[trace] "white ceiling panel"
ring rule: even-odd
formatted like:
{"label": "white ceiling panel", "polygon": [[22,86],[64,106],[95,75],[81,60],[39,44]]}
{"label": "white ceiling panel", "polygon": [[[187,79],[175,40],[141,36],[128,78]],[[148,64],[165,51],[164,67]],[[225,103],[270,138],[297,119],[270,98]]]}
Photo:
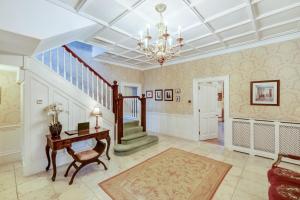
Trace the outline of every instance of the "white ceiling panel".
{"label": "white ceiling panel", "polygon": [[258,21],[259,27],[261,28],[275,24],[290,20],[300,18],[300,7],[296,7],[294,8],[289,10],[285,12],[283,12],[266,17],[259,20]]}
{"label": "white ceiling panel", "polygon": [[205,25],[201,24],[203,25],[199,25],[189,29],[188,30],[183,32],[182,34],[185,39],[185,40],[189,40],[200,37],[209,33],[210,33],[210,32]]}
{"label": "white ceiling panel", "polygon": [[111,50],[110,48],[110,52],[118,54],[122,54],[126,52],[127,51],[129,50],[126,49],[118,46],[114,46]]}
{"label": "white ceiling panel", "polygon": [[165,17],[166,20],[168,24],[168,27],[176,30],[178,26],[180,26],[184,29],[185,28],[193,25],[197,23],[199,23],[199,18],[194,14],[190,8],[187,8],[183,9],[178,9],[178,11],[173,13],[175,13],[175,14],[168,16]]}
{"label": "white ceiling panel", "polygon": [[133,12],[130,13],[126,15],[114,24],[117,28],[124,30],[126,32],[135,36],[138,36],[139,31],[144,30],[145,30],[148,23],[147,21],[140,16]]}
{"label": "white ceiling panel", "polygon": [[116,2],[117,1],[111,0],[92,0],[91,2],[90,0],[81,12],[83,12],[102,21],[104,21],[107,23],[111,22],[112,21],[117,17],[123,13],[126,9],[126,8]]}
{"label": "white ceiling panel", "polygon": [[218,43],[204,47],[198,49],[198,50],[200,53],[205,54],[207,52],[209,52],[213,50],[217,50],[224,49],[224,48],[223,44],[219,43]]}
{"label": "white ceiling panel", "polygon": [[275,10],[281,9],[285,7],[289,7],[294,4],[299,4],[300,2],[299,0],[264,0],[255,4],[254,9],[257,16],[259,16],[263,14],[268,13]]}
{"label": "white ceiling panel", "polygon": [[245,36],[239,37],[225,41],[225,43],[229,46],[236,46],[238,43],[238,45],[250,42],[250,41],[254,41],[256,38],[254,33],[246,35]]}
{"label": "white ceiling panel", "polygon": [[249,23],[251,22],[247,23],[243,25],[227,30],[219,33],[219,34],[223,39],[237,35],[253,30],[253,27],[251,23]]}
{"label": "white ceiling panel", "polygon": [[245,3],[245,1],[243,0],[192,0],[192,3],[203,17],[206,18],[212,17],[212,16],[224,11],[227,10],[231,9],[231,8],[239,5]]}
{"label": "white ceiling panel", "polygon": [[112,41],[117,42],[124,40],[128,38],[129,37],[123,34],[113,30],[114,29],[107,28],[102,30],[97,33],[97,36],[101,36],[100,37],[105,39],[108,40]]}
{"label": "white ceiling panel", "polygon": [[136,49],[137,47],[138,40],[130,38],[127,39],[120,42],[119,43],[120,45],[125,46],[132,49]]}
{"label": "white ceiling panel", "polygon": [[196,40],[188,43],[190,45],[194,47],[197,47],[212,43],[218,41],[218,38],[213,35],[209,36],[207,36],[207,37]]}
{"label": "white ceiling panel", "polygon": [[137,56],[141,56],[143,55],[134,51],[128,51],[128,52],[121,54],[127,57],[134,58],[139,57]]}
{"label": "white ceiling panel", "polygon": [[294,22],[292,23],[287,24],[280,26],[279,26],[262,31],[261,32],[262,37],[265,38],[273,37],[282,35],[293,32],[299,31],[299,22]]}
{"label": "white ceiling panel", "polygon": [[242,21],[249,19],[248,12],[246,8],[244,8],[239,10],[224,16],[220,18],[218,18],[209,22],[215,30],[219,29],[236,24]]}

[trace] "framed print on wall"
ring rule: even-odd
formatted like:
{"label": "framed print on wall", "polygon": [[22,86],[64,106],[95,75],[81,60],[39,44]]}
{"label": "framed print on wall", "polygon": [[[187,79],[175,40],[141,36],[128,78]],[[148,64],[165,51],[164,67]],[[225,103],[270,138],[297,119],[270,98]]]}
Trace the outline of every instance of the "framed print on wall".
{"label": "framed print on wall", "polygon": [[157,89],[159,90],[155,90],[155,101],[162,101],[163,99],[163,90],[161,89]]}
{"label": "framed print on wall", "polygon": [[280,80],[267,80],[265,81],[252,81],[250,84],[250,93],[251,91],[250,98],[250,104],[252,105],[256,105],[275,106],[279,106],[280,104]]}
{"label": "framed print on wall", "polygon": [[153,91],[152,90],[148,90],[147,92],[146,90],[146,98],[153,98]]}
{"label": "framed print on wall", "polygon": [[164,100],[167,101],[173,101],[173,89],[165,89],[164,92]]}

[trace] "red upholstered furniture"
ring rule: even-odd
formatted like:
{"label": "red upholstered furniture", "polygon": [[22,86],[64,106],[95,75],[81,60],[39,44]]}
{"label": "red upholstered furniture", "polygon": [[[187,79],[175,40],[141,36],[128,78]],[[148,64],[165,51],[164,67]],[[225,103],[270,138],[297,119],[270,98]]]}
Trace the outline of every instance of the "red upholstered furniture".
{"label": "red upholstered furniture", "polygon": [[291,159],[300,160],[300,157],[298,156],[282,154],[279,154],[277,161],[273,164],[272,168],[268,171],[268,179],[271,185],[270,184],[269,193],[269,199],[272,200],[300,200],[300,173],[287,169],[278,166],[280,163],[283,157],[289,158]]}

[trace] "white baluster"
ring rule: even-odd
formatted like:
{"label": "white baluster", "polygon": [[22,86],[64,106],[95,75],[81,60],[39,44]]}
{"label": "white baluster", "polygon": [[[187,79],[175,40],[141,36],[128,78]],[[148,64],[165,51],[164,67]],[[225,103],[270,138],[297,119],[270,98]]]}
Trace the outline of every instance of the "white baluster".
{"label": "white baluster", "polygon": [[67,50],[63,49],[63,62],[64,60],[63,65],[64,79],[67,80],[67,76],[66,73],[67,75],[66,70],[66,51]]}
{"label": "white baluster", "polygon": [[76,76],[75,75],[76,79],[76,87],[79,88],[79,72],[78,74],[79,70],[78,71],[79,67],[79,63],[77,59],[75,57],[75,68],[76,72],[75,70]]}
{"label": "white baluster", "polygon": [[105,94],[106,92],[105,99],[105,103],[107,109],[108,107],[108,86],[105,82]]}
{"label": "white baluster", "polygon": [[99,101],[99,79],[97,75],[96,77],[96,92],[97,98],[96,99],[98,103]]}
{"label": "white baluster", "polygon": [[56,71],[59,75],[59,49],[61,48],[56,48],[57,64],[56,67]]}
{"label": "white baluster", "polygon": [[101,103],[104,107],[104,83],[102,79],[101,80],[100,84],[101,82],[101,91],[100,89],[101,93]]}
{"label": "white baluster", "polygon": [[84,93],[84,67],[82,63],[81,65],[81,75],[82,73],[81,78],[81,89]]}
{"label": "white baluster", "polygon": [[110,109],[112,112],[112,109],[113,97],[112,92],[113,92],[111,87],[109,87],[110,91],[110,99],[109,97],[110,101]]}
{"label": "white baluster", "polygon": [[71,53],[69,53],[69,61],[70,65],[69,70],[70,68],[69,72],[70,70],[70,81],[73,85],[73,80],[72,76],[74,76],[72,74],[73,72],[72,59],[73,58]]}
{"label": "white baluster", "polygon": [[52,50],[50,48],[49,53],[49,63],[50,69],[54,69],[52,67]]}
{"label": "white baluster", "polygon": [[88,70],[89,72],[88,68],[86,68],[86,72],[87,84],[87,94],[88,96],[90,92],[89,87],[89,79]]}
{"label": "white baluster", "polygon": [[93,72],[91,70],[91,96],[94,100],[95,99],[94,96],[94,80],[93,76],[94,76]]}

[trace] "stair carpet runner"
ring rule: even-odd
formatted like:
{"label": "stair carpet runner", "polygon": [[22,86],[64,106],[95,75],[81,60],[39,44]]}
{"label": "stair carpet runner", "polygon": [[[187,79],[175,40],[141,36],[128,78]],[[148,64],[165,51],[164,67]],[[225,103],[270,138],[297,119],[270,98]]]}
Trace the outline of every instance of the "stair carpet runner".
{"label": "stair carpet runner", "polygon": [[143,127],[139,125],[139,121],[137,120],[132,120],[134,121],[129,121],[124,123],[123,127],[124,127],[123,135],[124,135],[121,139],[121,144],[116,144],[114,147],[114,153],[117,155],[128,155],[137,151],[141,150],[154,144],[158,144],[158,137],[156,136],[148,135],[147,132],[143,131]]}

